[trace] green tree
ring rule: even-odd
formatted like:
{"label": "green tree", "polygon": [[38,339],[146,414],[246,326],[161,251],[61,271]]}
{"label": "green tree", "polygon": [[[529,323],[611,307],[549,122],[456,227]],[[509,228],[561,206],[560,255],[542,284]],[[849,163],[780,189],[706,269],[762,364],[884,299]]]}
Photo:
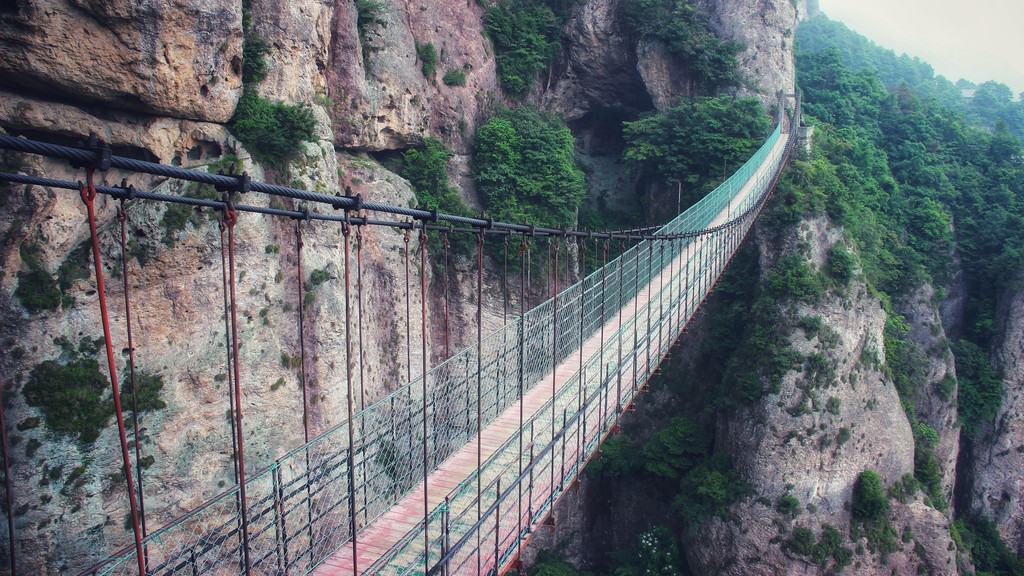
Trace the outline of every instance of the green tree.
{"label": "green tree", "polygon": [[744,163],[763,141],[769,122],[756,98],[714,97],[687,99],[661,113],[647,115],[636,121],[623,123],[623,134],[626,142],[623,157],[627,164],[640,171],[642,177],[647,177],[649,187],[656,182],[682,182],[685,194],[683,209],[705,194],[722,174],[734,170]]}
{"label": "green tree", "polygon": [[583,174],[575,160],[573,138],[563,119],[555,113],[524,105],[515,109],[503,108],[479,129],[474,144],[473,171],[484,206],[490,216],[504,221],[527,222],[540,226],[561,228],[571,226],[586,192]]}
{"label": "green tree", "polygon": [[703,90],[710,91],[720,87],[739,83],[737,54],[744,49],[743,45],[734,41],[719,39],[711,29],[709,17],[698,5],[690,0],[627,0],[626,7],[627,19],[634,32],[641,37],[662,42],[670,53],[681,61],[689,75],[696,80]]}
{"label": "green tree", "polygon": [[484,18],[485,28],[495,47],[498,78],[504,91],[512,97],[520,98],[529,93],[537,73],[548,66],[559,50],[562,34],[559,20],[552,8],[539,0],[506,0],[491,6]]}
{"label": "green tree", "polygon": [[669,426],[654,434],[644,446],[642,452],[646,468],[650,473],[663,477],[678,480],[696,464],[703,460],[710,452],[711,436],[705,429],[687,417],[675,417]]}
{"label": "green tree", "polygon": [[883,517],[889,509],[889,504],[880,475],[871,470],[866,470],[860,473],[855,483],[852,498],[852,510],[854,518],[864,521],[877,520]]}

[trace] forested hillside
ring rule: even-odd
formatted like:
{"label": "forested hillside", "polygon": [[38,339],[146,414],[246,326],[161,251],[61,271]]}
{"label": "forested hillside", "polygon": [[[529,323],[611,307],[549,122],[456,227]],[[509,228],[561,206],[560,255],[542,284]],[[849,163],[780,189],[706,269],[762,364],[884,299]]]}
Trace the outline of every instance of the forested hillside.
{"label": "forested hillside", "polygon": [[[887,51],[821,16],[801,25],[797,69],[807,122],[816,126],[813,151],[791,163],[752,241],[742,248],[719,283],[702,319],[698,319],[663,376],[654,383],[650,404],[603,446],[601,458],[589,465],[586,512],[595,543],[584,567],[613,574],[815,573],[1023,574],[1012,514],[998,519],[975,499],[976,458],[994,439],[994,422],[1006,427],[1018,415],[1004,406],[1007,385],[1016,388],[999,353],[1014,322],[1007,317],[1008,295],[1018,292],[1024,263],[1024,151],[1009,124],[1024,108],[993,83],[979,87],[975,100],[965,103],[958,88],[935,74],[927,64]],[[881,452],[901,450],[895,431],[872,430],[868,421],[887,385],[898,393],[897,407],[909,428],[910,467],[901,478],[898,465],[879,475],[868,465],[847,486],[841,507],[795,480],[783,487],[765,481],[763,470],[786,469],[819,485],[856,460],[844,454],[882,443]],[[880,305],[880,348],[863,343],[852,367],[839,354],[851,333],[834,321],[836,308],[860,310],[871,300]],[[781,447],[800,445],[804,461],[751,458],[736,433],[781,437]],[[626,139],[659,140],[657,122],[626,124]],[[572,569],[553,556],[543,556],[533,574],[572,574]],[[649,155],[660,162],[650,167],[662,181],[675,175],[662,155]],[[681,167],[678,172],[695,175],[716,170],[709,165]],[[876,368],[882,389],[866,388]],[[649,148],[633,147],[626,153],[641,157]],[[852,386],[854,403],[841,390]],[[675,131],[668,147],[682,140]]]}
{"label": "forested hillside", "polygon": [[839,22],[833,21],[822,13],[803,21],[797,31],[798,48],[806,52],[817,52],[833,47],[838,53],[843,64],[854,73],[866,68],[875,72],[885,88],[894,88],[906,84],[918,97],[933,99],[947,109],[958,112],[973,124],[991,130],[1002,120],[1019,139],[1024,142],[1024,98],[1014,94],[1010,88],[994,79],[977,85],[964,79],[953,81],[935,73],[932,65],[905,54],[897,56],[893,50],[883,48]]}

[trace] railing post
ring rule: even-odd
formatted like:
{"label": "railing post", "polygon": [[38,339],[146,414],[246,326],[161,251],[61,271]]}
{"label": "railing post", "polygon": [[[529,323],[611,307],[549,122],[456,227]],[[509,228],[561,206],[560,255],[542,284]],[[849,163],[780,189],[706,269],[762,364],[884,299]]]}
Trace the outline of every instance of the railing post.
{"label": "railing post", "polygon": [[501,478],[499,477],[496,484],[495,517],[494,564],[494,571],[496,575],[500,569],[500,510],[501,488]]}
{"label": "railing post", "polygon": [[[528,503],[527,512],[528,516],[527,529],[528,531],[532,530],[533,518],[533,495],[534,473],[534,467],[530,467],[528,490]],[[533,441],[533,427],[531,423],[530,463],[534,463],[534,449],[535,447]]]}
{"label": "railing post", "polygon": [[442,563],[442,576],[448,576],[449,562],[446,558],[450,549],[450,497],[445,496],[442,512],[442,524],[443,530],[441,555]]}
{"label": "railing post", "polygon": [[562,432],[561,437],[562,442],[561,451],[561,471],[559,479],[559,492],[564,492],[565,468],[566,433],[567,431],[566,427],[567,421],[567,409],[563,408],[563,425],[561,429]]}
{"label": "railing post", "polygon": [[272,478],[274,498],[274,511],[277,561],[279,574],[288,574],[287,545],[287,536],[283,506],[283,489],[281,475],[281,465],[279,459],[275,466],[272,474]]}

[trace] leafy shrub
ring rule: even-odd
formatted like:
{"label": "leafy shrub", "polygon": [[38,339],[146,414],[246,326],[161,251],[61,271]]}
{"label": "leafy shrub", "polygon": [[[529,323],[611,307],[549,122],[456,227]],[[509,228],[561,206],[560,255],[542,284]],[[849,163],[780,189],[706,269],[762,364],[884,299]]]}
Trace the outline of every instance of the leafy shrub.
{"label": "leafy shrub", "polygon": [[797,498],[789,494],[784,495],[779,497],[776,504],[776,510],[780,513],[794,517],[799,516],[802,511],[799,501]]}
{"label": "leafy shrub", "polygon": [[266,77],[267,69],[265,57],[270,51],[270,45],[254,31],[252,24],[252,13],[250,9],[250,0],[245,0],[242,5],[243,51],[242,80],[243,84],[251,84],[260,82]]}
{"label": "leafy shrub", "polygon": [[470,213],[469,209],[459,196],[458,191],[453,186],[447,170],[447,161],[452,160],[452,151],[440,140],[432,136],[427,136],[423,141],[423,148],[410,149],[401,155],[401,175],[411,183],[421,206],[429,205],[442,212],[466,216]]}
{"label": "leafy shrub", "polygon": [[841,446],[846,443],[850,439],[852,435],[850,429],[846,427],[841,427],[837,435],[836,441],[838,446]]}
{"label": "leafy shrub", "polygon": [[999,374],[992,366],[984,351],[976,344],[968,340],[962,339],[954,343],[952,347],[956,360],[956,375],[959,383],[958,400],[959,415],[963,423],[964,431],[971,435],[976,432],[980,424],[993,419],[998,413],[1002,403],[1004,391],[1002,379]]}
{"label": "leafy shrub", "polygon": [[835,244],[828,250],[828,274],[841,286],[846,286],[853,277],[856,269],[856,261],[855,257],[839,244]]}
{"label": "leafy shrub", "polygon": [[661,41],[670,53],[681,60],[690,76],[695,78],[702,89],[710,91],[718,87],[739,83],[737,54],[744,49],[743,45],[734,41],[724,41],[718,38],[711,29],[709,17],[692,0],[630,0],[626,5],[626,13],[629,24],[640,37]]}
{"label": "leafy shrub", "polygon": [[662,576],[680,576],[682,573],[680,569],[681,561],[675,537],[666,527],[658,526],[641,533],[638,537],[636,547],[630,552],[619,550],[613,555],[616,565],[615,572],[616,576],[643,576],[655,574]]}
{"label": "leafy shrub", "polygon": [[450,86],[465,86],[466,82],[466,70],[461,68],[459,69],[451,69],[447,70],[442,79],[443,83]]}
{"label": "leafy shrub", "polygon": [[889,503],[886,496],[886,492],[882,484],[881,477],[875,472],[871,470],[865,470],[859,476],[854,486],[852,508],[854,518],[861,520],[876,520],[884,516],[889,509]]}
{"label": "leafy shrub", "polygon": [[229,125],[233,133],[258,160],[281,164],[291,156],[303,150],[300,142],[313,140],[316,123],[311,109],[306,105],[298,106],[275,102],[262,97],[252,88],[245,87]]}
{"label": "leafy shrub", "polygon": [[333,278],[331,274],[325,269],[316,269],[311,272],[310,279],[310,283],[315,286],[319,285]]}
{"label": "leafy shrub", "polygon": [[674,506],[686,520],[692,523],[701,522],[712,516],[722,517],[726,515],[730,506],[749,492],[749,486],[739,477],[726,454],[716,454],[697,466],[683,477],[680,483],[680,491],[672,502]]}
{"label": "leafy shrub", "polygon": [[540,550],[534,563],[527,572],[528,576],[578,576],[579,573],[570,565],[559,558],[547,550]]}
{"label": "leafy shrub", "polygon": [[107,391],[110,386],[108,378],[100,373],[98,361],[90,358],[81,358],[64,366],[49,360],[34,366],[23,391],[26,404],[39,408],[49,429],[60,434],[75,436],[82,442],[94,442],[113,415],[113,405],[107,398]]}
{"label": "leafy shrub", "polygon": [[824,292],[824,286],[819,273],[813,271],[805,258],[797,254],[792,254],[781,259],[766,275],[764,282],[764,292],[770,297],[779,302],[794,300],[808,302],[816,302]]}
{"label": "leafy shrub", "polygon": [[712,439],[705,429],[687,417],[674,417],[669,426],[654,434],[641,450],[646,469],[652,474],[672,479],[679,479],[709,454]]}
{"label": "leafy shrub", "polygon": [[559,50],[562,34],[559,20],[552,9],[539,0],[507,0],[491,7],[486,14],[484,20],[485,28],[495,47],[498,78],[504,91],[513,98],[521,98],[529,92],[537,73],[548,66]]}
{"label": "leafy shrub", "polygon": [[438,55],[435,47],[433,43],[429,42],[422,44],[417,41],[415,45],[416,49],[417,55],[421,63],[421,70],[424,76],[429,79],[433,78],[435,74],[436,66],[438,59]]}
{"label": "leafy shrub", "polygon": [[384,4],[377,0],[353,0],[357,11],[357,30],[361,46],[364,68],[368,66],[368,58],[373,49],[367,41],[366,35],[372,25],[375,24],[386,25],[386,21],[381,18],[383,12]]}
{"label": "leafy shrub", "polygon": [[813,533],[809,528],[802,526],[797,526],[792,530],[790,538],[785,542],[784,546],[791,551],[796,554],[808,556],[812,553],[815,543],[815,538]]}
{"label": "leafy shrub", "polygon": [[55,310],[61,305],[61,293],[54,278],[42,268],[35,268],[28,271],[18,273],[18,284],[14,294],[25,308],[31,313]]}
{"label": "leafy shrub", "polygon": [[[137,372],[134,377],[135,391],[135,406],[140,414],[146,412],[160,410],[166,407],[166,402],[160,397],[164,384],[162,376],[143,372]],[[130,380],[126,377],[121,389],[121,403],[124,411],[132,411]],[[127,374],[127,366],[123,373]]]}
{"label": "leafy shrub", "polygon": [[563,119],[555,113],[541,110],[533,106],[525,105],[515,109],[503,108],[478,130],[474,145],[473,171],[484,206],[493,218],[511,222],[528,222],[541,226],[558,228],[567,227],[574,221],[578,207],[585,196],[584,177],[575,160],[573,138]]}

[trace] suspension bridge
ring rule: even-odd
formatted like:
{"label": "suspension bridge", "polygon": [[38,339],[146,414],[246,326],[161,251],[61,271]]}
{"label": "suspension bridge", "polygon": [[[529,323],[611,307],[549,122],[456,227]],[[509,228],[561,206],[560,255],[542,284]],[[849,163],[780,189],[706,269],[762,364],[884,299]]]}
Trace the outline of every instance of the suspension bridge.
{"label": "suspension bridge", "polygon": [[[501,574],[519,565],[520,552],[533,532],[553,522],[552,508],[561,494],[572,488],[580,472],[633,403],[715,283],[767,200],[793,147],[800,116],[799,97],[794,97],[789,116],[781,96],[775,128],[751,159],[710,194],[661,228],[624,232],[588,232],[547,229],[366,202],[360,196],[327,195],[251,181],[246,174],[212,174],[114,156],[103,146],[64,147],[0,135],[0,148],[67,160],[87,170],[86,184],[0,172],[0,181],[78,190],[88,208],[96,267],[100,265],[92,201],[95,195],[190,204],[223,211],[226,332],[234,330],[234,223],[242,211],[298,219],[342,222],[347,290],[350,230],[367,224],[405,229],[407,287],[410,233],[418,230],[422,326],[422,373],[414,380],[410,366],[406,385],[356,412],[349,361],[348,418],[253,475],[245,472],[237,341],[228,344],[232,397],[232,430],[236,461],[236,486],[160,528],[147,532],[134,483],[142,480],[141,469],[132,467],[116,372],[111,377],[135,543],[111,553],[81,575],[246,575],[314,574],[320,576],[359,574],[418,575]],[[484,336],[480,327],[484,235],[498,234],[526,253],[530,237],[544,235],[575,242],[584,252],[590,239],[602,265],[573,285],[560,287],[555,274],[552,298],[526,311],[526,274],[520,274],[520,313],[498,330]],[[477,233],[477,342],[434,367],[427,366],[426,268],[428,231],[464,231]],[[110,167],[210,184],[225,192],[223,201],[167,196],[124,187],[95,186],[92,173]],[[345,215],[237,205],[234,192],[263,192],[331,206]],[[104,323],[106,315],[101,273],[96,276]],[[109,328],[104,329],[109,365],[114,365]],[[404,221],[369,219],[368,213],[406,217]],[[12,565],[14,571],[14,524],[10,524]],[[617,243],[621,255],[607,259]],[[556,271],[560,244],[555,242]]]}

